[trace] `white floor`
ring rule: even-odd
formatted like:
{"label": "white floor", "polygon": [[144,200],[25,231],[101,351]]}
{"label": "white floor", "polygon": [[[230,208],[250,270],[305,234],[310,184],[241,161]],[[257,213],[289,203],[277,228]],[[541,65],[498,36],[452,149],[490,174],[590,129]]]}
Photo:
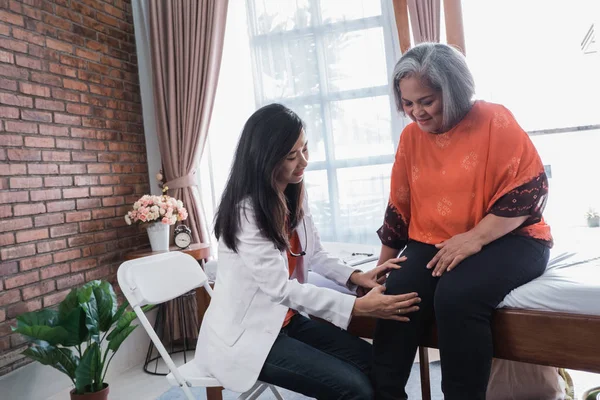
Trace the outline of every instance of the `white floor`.
{"label": "white floor", "polygon": [[[158,398],[162,394],[171,388],[170,387],[165,377],[151,375],[143,372],[141,364],[124,372],[110,382],[110,389],[109,400],[153,400]],[[591,387],[600,386],[600,375],[577,371],[569,371],[574,381],[576,392],[576,399],[580,400],[583,392]],[[63,400],[69,398],[69,389],[50,397],[44,400]],[[181,355],[175,355],[174,360],[178,366],[182,363],[183,359]],[[439,359],[435,350],[430,353],[430,360],[433,361]]]}

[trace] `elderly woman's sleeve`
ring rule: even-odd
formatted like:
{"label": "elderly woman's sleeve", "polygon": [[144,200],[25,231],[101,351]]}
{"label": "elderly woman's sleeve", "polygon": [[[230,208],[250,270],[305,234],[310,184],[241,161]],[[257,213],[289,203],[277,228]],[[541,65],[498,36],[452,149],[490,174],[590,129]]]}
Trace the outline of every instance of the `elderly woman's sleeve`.
{"label": "elderly woman's sleeve", "polygon": [[405,152],[406,135],[403,132],[392,169],[389,202],[385,213],[383,225],[379,229],[377,233],[383,245],[399,250],[405,247],[408,240],[408,230],[410,219],[410,187],[407,172],[407,160]]}
{"label": "elderly woman's sleeve", "polygon": [[541,221],[548,194],[548,180],[545,172],[539,175],[528,182],[510,191],[495,202],[491,208],[490,213],[500,217],[514,217],[529,216],[523,226],[531,225]]}

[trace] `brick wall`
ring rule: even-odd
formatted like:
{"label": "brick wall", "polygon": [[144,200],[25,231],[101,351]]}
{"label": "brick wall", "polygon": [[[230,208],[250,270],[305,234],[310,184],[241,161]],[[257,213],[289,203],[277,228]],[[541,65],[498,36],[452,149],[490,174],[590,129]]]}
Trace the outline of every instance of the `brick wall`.
{"label": "brick wall", "polygon": [[130,205],[149,189],[131,5],[125,0],[0,0],[0,376],[29,362],[19,354],[26,345],[22,337],[10,334],[15,315],[55,305],[63,299],[72,287],[94,279],[108,279],[114,282],[114,275],[124,252],[147,241],[146,235],[135,228],[124,226],[123,216]]}

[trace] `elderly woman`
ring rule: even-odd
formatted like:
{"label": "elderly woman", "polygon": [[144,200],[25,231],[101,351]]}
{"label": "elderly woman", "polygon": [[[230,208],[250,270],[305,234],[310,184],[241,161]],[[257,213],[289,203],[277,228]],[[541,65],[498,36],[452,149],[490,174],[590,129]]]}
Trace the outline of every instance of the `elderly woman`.
{"label": "elderly woman", "polygon": [[474,100],[474,82],[463,55],[447,45],[430,43],[417,46],[406,53],[395,66],[393,77],[394,90],[398,109],[414,121],[402,133],[392,171],[390,198],[383,225],[378,232],[382,243],[380,261],[397,257],[402,249],[407,259],[400,269],[391,271],[386,284],[386,294],[417,292],[422,300],[419,311],[411,314],[409,323],[379,320],[374,339],[373,381],[377,399],[406,399],[405,385],[409,376],[420,337],[427,332],[435,318],[438,333],[442,372],[442,387],[446,400],[485,399],[493,351],[490,323],[493,310],[511,290],[532,280],[544,272],[552,243],[550,229],[541,216],[547,196],[547,180],[541,160],[528,136],[505,106]]}

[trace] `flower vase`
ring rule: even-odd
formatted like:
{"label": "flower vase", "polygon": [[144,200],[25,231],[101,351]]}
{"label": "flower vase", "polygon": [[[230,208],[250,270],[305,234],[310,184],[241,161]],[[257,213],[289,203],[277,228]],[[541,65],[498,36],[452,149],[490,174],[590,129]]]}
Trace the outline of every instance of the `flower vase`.
{"label": "flower vase", "polygon": [[169,251],[169,238],[170,226],[161,222],[155,222],[149,224],[147,230],[148,235],[152,251],[154,252],[159,251]]}

